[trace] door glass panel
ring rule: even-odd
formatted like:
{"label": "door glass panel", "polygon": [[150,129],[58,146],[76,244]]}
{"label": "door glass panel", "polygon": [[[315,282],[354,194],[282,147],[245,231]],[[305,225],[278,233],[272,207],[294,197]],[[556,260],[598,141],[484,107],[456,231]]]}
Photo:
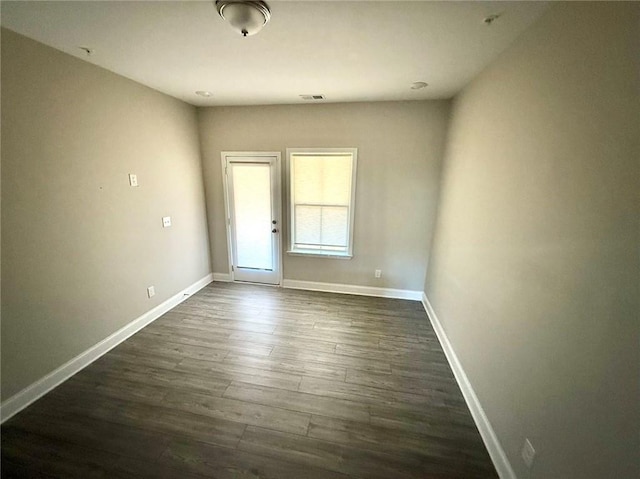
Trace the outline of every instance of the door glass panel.
{"label": "door glass panel", "polygon": [[241,268],[273,270],[271,219],[272,213],[270,179],[270,164],[256,164],[236,163],[232,165],[233,191],[233,198],[235,217],[237,266]]}

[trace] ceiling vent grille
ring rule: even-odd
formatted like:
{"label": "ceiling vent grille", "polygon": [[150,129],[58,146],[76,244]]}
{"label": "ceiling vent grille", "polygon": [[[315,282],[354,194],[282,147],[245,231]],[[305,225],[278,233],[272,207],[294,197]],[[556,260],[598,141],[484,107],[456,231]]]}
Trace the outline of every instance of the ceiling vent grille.
{"label": "ceiling vent grille", "polygon": [[306,101],[312,101],[325,100],[326,98],[325,96],[320,94],[310,95],[306,94],[308,95],[300,95],[301,98]]}

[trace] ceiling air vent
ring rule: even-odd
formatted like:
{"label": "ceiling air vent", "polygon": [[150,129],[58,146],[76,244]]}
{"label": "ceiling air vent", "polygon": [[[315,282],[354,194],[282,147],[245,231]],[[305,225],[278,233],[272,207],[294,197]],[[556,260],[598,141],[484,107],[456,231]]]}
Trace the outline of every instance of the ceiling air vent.
{"label": "ceiling air vent", "polygon": [[325,96],[320,94],[315,94],[317,95],[300,95],[301,98],[306,101],[310,101],[325,100]]}

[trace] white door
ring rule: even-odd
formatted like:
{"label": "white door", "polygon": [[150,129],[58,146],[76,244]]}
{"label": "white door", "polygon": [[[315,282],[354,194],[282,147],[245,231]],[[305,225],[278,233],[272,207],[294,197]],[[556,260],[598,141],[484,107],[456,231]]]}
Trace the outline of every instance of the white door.
{"label": "white door", "polygon": [[281,204],[280,187],[280,153],[252,153],[222,152],[222,160],[225,189],[225,196],[230,266],[233,280],[271,284],[280,284],[281,270],[280,256],[281,252],[280,241]]}

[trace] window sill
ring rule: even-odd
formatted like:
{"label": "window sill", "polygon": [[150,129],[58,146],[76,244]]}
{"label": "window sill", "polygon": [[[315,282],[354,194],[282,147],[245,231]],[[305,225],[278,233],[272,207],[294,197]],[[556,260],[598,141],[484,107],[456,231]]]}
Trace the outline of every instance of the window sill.
{"label": "window sill", "polygon": [[350,260],[354,256],[347,254],[338,254],[334,252],[310,251],[311,252],[302,251],[290,250],[285,253],[292,256],[311,257],[334,259]]}

